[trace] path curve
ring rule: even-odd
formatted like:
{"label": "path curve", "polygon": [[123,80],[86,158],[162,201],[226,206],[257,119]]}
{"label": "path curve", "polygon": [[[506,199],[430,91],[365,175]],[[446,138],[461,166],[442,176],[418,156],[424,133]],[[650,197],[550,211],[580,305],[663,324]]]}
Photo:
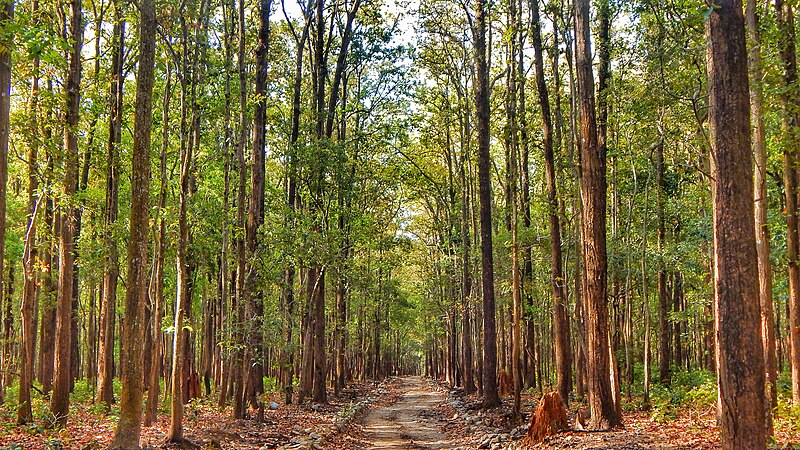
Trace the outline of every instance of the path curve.
{"label": "path curve", "polygon": [[366,448],[373,449],[389,449],[393,450],[408,449],[452,449],[457,445],[441,430],[444,422],[435,411],[436,407],[446,400],[443,393],[432,389],[426,381],[419,377],[404,377],[399,380],[398,388],[401,392],[401,398],[393,404],[375,409],[366,415],[363,421],[364,436],[369,444]]}

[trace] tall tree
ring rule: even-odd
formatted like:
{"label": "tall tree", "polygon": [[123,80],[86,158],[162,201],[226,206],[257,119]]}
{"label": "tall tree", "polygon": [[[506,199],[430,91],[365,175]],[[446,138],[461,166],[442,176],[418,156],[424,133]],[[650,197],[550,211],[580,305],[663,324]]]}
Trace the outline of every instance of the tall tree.
{"label": "tall tree", "polygon": [[[236,154],[238,172],[236,225],[242,229],[246,227],[245,211],[246,205],[246,179],[247,169],[245,161],[247,130],[247,65],[245,57],[246,30],[245,17],[245,0],[240,0],[238,11],[238,32],[237,69],[239,77],[239,133]],[[234,386],[233,401],[234,417],[239,419],[244,417],[246,408],[244,400],[244,380],[249,372],[241,333],[237,333],[238,348],[234,351],[233,360],[235,385]],[[246,270],[245,236],[240,233],[236,240],[237,263],[236,268],[236,275],[235,316],[240,323],[245,316],[244,274]]]}
{"label": "tall tree", "polygon": [[60,224],[59,243],[59,271],[55,343],[55,367],[53,379],[53,390],[50,401],[51,412],[59,424],[65,424],[68,417],[71,368],[72,320],[73,310],[72,306],[76,216],[76,209],[72,204],[78,181],[78,146],[80,102],[81,62],[81,52],[83,41],[83,18],[81,0],[70,0],[69,37],[70,47],[66,85],[65,142],[63,186],[64,201],[60,204],[59,220]]}
{"label": "tall tree", "polygon": [[171,64],[168,60],[165,76],[165,84],[162,103],[162,131],[161,152],[159,166],[160,188],[159,188],[157,213],[158,221],[158,229],[155,238],[152,275],[150,286],[150,300],[153,304],[152,311],[152,335],[151,364],[149,372],[147,403],[144,422],[145,426],[151,425],[155,420],[157,415],[163,352],[162,339],[163,333],[161,325],[164,307],[164,266],[166,241],[166,219],[163,213],[166,206],[167,192],[167,153],[169,145],[169,109],[171,97]]}
{"label": "tall tree", "polygon": [[[11,84],[11,75],[12,71],[11,56],[13,42],[4,40],[0,45],[1,49],[0,54],[0,295],[5,292],[3,280],[5,257],[5,242],[8,170],[8,157],[10,128]],[[13,0],[6,0],[0,3],[0,23],[5,23],[13,19]],[[23,364],[28,364],[20,371],[28,371],[28,382],[31,378],[32,368],[32,354],[28,354],[29,358],[23,358]],[[0,392],[0,397],[4,396],[5,385],[1,379],[0,382],[3,392]],[[31,214],[31,223],[33,223],[34,214]],[[32,350],[33,346],[29,349],[24,349],[21,351]],[[2,368],[8,371],[8,366]],[[6,36],[13,36],[9,32]],[[22,345],[27,347],[27,342]],[[28,330],[30,335],[32,330]],[[33,255],[35,259],[35,250]]]}
{"label": "tall tree", "polygon": [[106,193],[104,213],[104,238],[108,251],[104,263],[100,325],[99,330],[97,403],[105,403],[108,407],[114,400],[113,391],[117,290],[119,272],[118,247],[113,231],[116,225],[119,209],[119,176],[118,147],[121,141],[124,76],[122,72],[125,52],[125,23],[121,4],[118,0],[114,2],[115,18],[113,30],[111,56],[112,60],[111,71],[109,133],[106,174]]}
{"label": "tall tree", "polygon": [[[291,124],[290,137],[287,150],[287,206],[292,213],[296,210],[298,197],[298,177],[297,144],[300,137],[300,124],[304,55],[305,47],[308,40],[312,21],[313,9],[311,4],[312,0],[303,5],[304,26],[301,35],[297,36],[294,27],[290,28],[297,45],[293,86]],[[293,385],[295,374],[295,352],[293,347],[295,322],[295,293],[294,289],[295,271],[295,266],[291,262],[284,272],[284,281],[282,299],[286,309],[285,340],[286,346],[284,350],[283,362],[286,366],[286,371],[283,389],[285,393],[286,403],[291,404],[293,400]],[[288,228],[294,227],[294,218],[291,213],[286,219]]]}
{"label": "tall tree", "polygon": [[475,103],[477,116],[476,129],[478,137],[478,180],[479,184],[481,257],[483,309],[483,408],[490,408],[500,405],[500,400],[497,388],[497,346],[496,335],[494,277],[492,234],[492,213],[490,135],[490,118],[489,73],[487,59],[487,2],[483,0],[476,0],[475,13],[474,39],[475,45],[474,51],[476,79],[475,88]]}
{"label": "tall tree", "polygon": [[611,386],[607,294],[606,212],[606,161],[605,146],[599,146],[595,109],[589,22],[589,0],[576,0],[576,73],[580,111],[581,169],[582,224],[583,294],[585,305],[587,354],[591,355],[587,362],[588,384],[588,400],[591,417],[588,427],[595,430],[605,430],[622,424],[616,407]]}
{"label": "tall tree", "polygon": [[570,332],[566,306],[567,299],[564,285],[565,281],[562,263],[561,242],[561,228],[558,213],[557,186],[554,152],[553,129],[550,107],[550,103],[544,71],[540,18],[538,0],[530,0],[531,11],[532,37],[534,50],[535,74],[542,117],[542,146],[544,151],[548,206],[550,242],[551,281],[553,293],[553,307],[555,331],[555,346],[558,390],[564,403],[568,402],[569,393],[572,389],[571,352]]}
{"label": "tall tree", "polygon": [[[178,238],[176,256],[177,277],[173,327],[173,335],[170,414],[170,426],[166,442],[181,445],[187,445],[189,441],[184,437],[183,429],[184,407],[187,393],[184,384],[188,381],[185,373],[192,361],[187,351],[189,337],[186,319],[191,312],[191,267],[189,259],[190,229],[188,218],[189,203],[191,199],[191,181],[195,146],[193,140],[194,134],[191,130],[189,108],[193,100],[191,96],[197,79],[197,50],[190,59],[190,37],[188,20],[193,16],[197,18],[198,26],[195,30],[195,39],[201,31],[200,24],[204,15],[206,0],[201,0],[199,7],[195,2],[189,5],[182,4],[180,23],[181,36],[180,75],[181,95],[180,118],[180,148]],[[195,123],[191,117],[191,125]],[[198,45],[197,38],[194,45]],[[195,109],[192,114],[197,114]]]}
{"label": "tall tree", "polygon": [[[17,411],[17,423],[24,424],[32,421],[31,398],[30,393],[33,380],[33,375],[35,348],[35,327],[37,283],[36,268],[38,253],[36,238],[37,232],[37,215],[40,202],[38,173],[39,127],[38,116],[39,94],[39,80],[40,60],[37,56],[33,62],[33,71],[31,87],[30,107],[29,111],[33,130],[33,138],[30,142],[28,156],[28,212],[29,218],[24,242],[23,265],[23,285],[22,300],[20,308],[22,339],[20,351],[20,372],[19,393]],[[32,10],[35,15],[39,8],[38,1],[33,1]]]}
{"label": "tall tree", "polygon": [[800,266],[798,262],[800,255],[800,231],[798,227],[798,198],[797,193],[798,181],[796,137],[800,126],[800,120],[797,109],[800,104],[800,99],[795,88],[798,79],[796,50],[795,19],[792,5],[781,0],[775,1],[784,83],[782,97],[783,108],[781,129],[783,138],[782,143],[784,147],[784,185],[787,227],[786,240],[787,273],[789,289],[788,295],[789,325],[789,357],[792,380],[792,400],[794,404],[800,404]]}
{"label": "tall tree", "polygon": [[[256,70],[254,120],[253,125],[253,146],[251,166],[251,187],[246,228],[246,249],[249,261],[255,261],[257,250],[257,237],[258,231],[264,220],[265,170],[264,162],[266,146],[266,98],[271,4],[272,0],[260,0],[259,5],[259,21],[258,44],[256,48]],[[264,311],[262,293],[261,289],[258,285],[258,268],[250,266],[245,279],[247,295],[246,316],[249,363],[246,384],[249,389],[245,394],[256,407],[263,408],[257,397],[263,392],[263,347],[262,324]]]}
{"label": "tall tree", "polygon": [[750,72],[750,94],[752,137],[752,147],[755,158],[754,175],[754,198],[756,239],[759,273],[759,297],[761,309],[761,323],[766,373],[766,391],[771,403],[767,410],[767,423],[771,435],[772,423],[772,406],[777,405],[777,371],[775,341],[774,313],[772,291],[772,269],[770,259],[770,233],[767,216],[768,206],[767,179],[767,158],[765,128],[763,113],[764,96],[762,84],[763,73],[761,51],[762,42],[759,27],[759,14],[756,0],[746,0],[746,23],[750,44],[748,48],[748,61]]}
{"label": "tall tree", "polygon": [[122,391],[120,401],[120,419],[110,448],[128,449],[138,448],[141,430],[142,412],[145,315],[145,307],[147,292],[148,245],[150,177],[150,152],[152,120],[152,95],[154,80],[156,23],[155,0],[142,0],[139,5],[141,17],[139,27],[139,58],[137,78],[133,142],[130,235],[128,247],[128,279],[126,293],[123,342],[123,364]]}
{"label": "tall tree", "polygon": [[740,0],[724,0],[715,5],[706,24],[709,45],[707,53],[707,69],[709,84],[709,118],[711,130],[713,219],[714,229],[714,273],[716,316],[715,324],[718,380],[719,386],[718,418],[722,431],[723,448],[730,449],[748,448],[752,449],[765,448],[767,440],[764,387],[764,355],[761,343],[758,272],[753,217],[753,166],[751,161],[748,72],[743,8]]}
{"label": "tall tree", "polygon": [[[669,299],[667,281],[667,272],[663,260],[658,264],[657,283],[657,289],[659,304],[659,347],[658,351],[659,359],[659,378],[662,383],[668,383],[670,379],[670,341],[671,329],[668,318]],[[657,144],[655,155],[656,177],[656,189],[657,241],[658,254],[663,254],[666,236],[665,226],[664,205],[664,143],[661,139]]]}

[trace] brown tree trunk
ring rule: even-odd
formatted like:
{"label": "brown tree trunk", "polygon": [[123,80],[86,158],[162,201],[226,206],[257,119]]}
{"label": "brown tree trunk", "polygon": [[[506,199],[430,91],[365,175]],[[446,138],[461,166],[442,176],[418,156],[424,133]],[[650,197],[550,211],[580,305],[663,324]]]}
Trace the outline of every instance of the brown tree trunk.
{"label": "brown tree trunk", "polygon": [[[468,218],[470,200],[466,174],[466,167],[470,148],[469,144],[470,140],[468,138],[459,166],[459,176],[462,189],[461,210],[462,266],[462,360],[465,394],[469,395],[475,392],[476,388],[473,372],[474,362],[472,339],[472,324],[471,309],[473,290],[471,274],[471,264],[470,260],[471,248],[471,241]],[[465,115],[464,136],[469,136],[469,116]]]}
{"label": "brown tree trunk", "polygon": [[178,237],[176,256],[177,277],[173,327],[173,348],[171,381],[170,426],[166,442],[171,443],[182,444],[186,442],[183,432],[184,405],[187,392],[183,389],[186,378],[185,373],[192,362],[188,350],[188,333],[186,329],[185,318],[190,314],[191,304],[191,292],[190,288],[191,264],[188,256],[190,233],[188,219],[188,210],[191,193],[190,184],[194,146],[188,118],[189,90],[189,83],[194,83],[193,70],[190,75],[189,54],[189,39],[187,19],[184,14],[181,18],[182,48],[182,64],[180,72],[181,93],[180,158]]}
{"label": "brown tree trunk", "polygon": [[[42,385],[43,392],[48,393],[52,390],[55,350],[55,335],[56,313],[54,294],[55,290],[52,272],[58,268],[58,259],[55,249],[54,241],[59,229],[58,224],[54,217],[54,203],[51,195],[47,195],[45,202],[45,227],[53,238],[44,245],[42,284],[42,307],[40,333],[39,356],[37,377]],[[48,161],[46,172],[46,183],[49,187],[53,179],[53,158]],[[45,128],[45,141],[50,142],[49,129]],[[52,84],[48,79],[48,87],[52,89]],[[52,115],[48,112],[45,118],[49,119]]]}
{"label": "brown tree trunk", "polygon": [[[246,169],[245,156],[247,129],[247,74],[245,57],[245,0],[240,0],[238,12],[238,34],[239,44],[237,54],[237,64],[239,79],[239,101],[240,105],[239,130],[237,153],[238,182],[237,191],[237,226],[244,230],[246,223],[245,215],[246,201]],[[245,379],[248,373],[247,361],[243,350],[244,342],[241,333],[237,333],[237,341],[238,347],[233,354],[234,387],[233,400],[234,418],[241,419],[245,416],[244,389]],[[237,321],[242,321],[244,317],[244,281],[246,269],[246,256],[244,236],[240,233],[236,241],[237,258],[236,275],[235,316]]]}
{"label": "brown tree trunk", "polygon": [[123,342],[125,347],[120,405],[120,419],[110,448],[126,449],[139,447],[142,416],[144,336],[145,306],[147,291],[148,248],[150,176],[150,151],[152,119],[152,95],[154,80],[156,24],[155,0],[142,0],[138,6],[141,14],[139,40],[139,58],[136,91],[132,165],[130,237],[128,248],[128,279],[126,293]]}
{"label": "brown tree trunk", "polygon": [[582,225],[583,229],[583,296],[585,300],[586,334],[587,349],[588,399],[591,416],[588,429],[605,430],[622,424],[615,405],[610,376],[610,365],[607,294],[606,219],[606,162],[605,147],[598,143],[597,123],[595,119],[594,90],[590,51],[589,0],[577,0],[575,4],[576,10],[576,48],[577,78],[580,112],[581,162],[581,191],[583,203]]}
{"label": "brown tree trunk", "polygon": [[[38,261],[38,251],[36,238],[38,210],[42,199],[38,192],[38,148],[39,130],[38,115],[39,77],[40,61],[38,57],[33,60],[33,72],[29,113],[34,137],[29,144],[28,163],[28,175],[29,179],[28,192],[29,201],[28,210],[28,225],[24,241],[23,266],[23,283],[22,302],[20,308],[22,339],[20,350],[20,374],[17,419],[17,424],[26,424],[32,420],[31,399],[30,393],[33,380],[36,332],[34,324],[37,313],[37,287],[38,279],[35,267]],[[5,60],[8,56],[6,51],[0,58],[0,72],[6,70],[5,65],[11,62]],[[3,204],[0,210],[5,221],[5,192],[0,194],[0,200]],[[0,118],[7,118],[6,104],[0,102]],[[33,12],[37,13],[39,8],[38,0],[34,0],[32,7]],[[6,99],[8,90],[0,86],[0,90],[3,94],[2,100]],[[0,147],[4,146],[2,133],[8,132],[0,129]],[[5,74],[0,73],[0,84],[6,80]],[[2,255],[2,244],[0,244],[0,255]],[[0,184],[5,184],[5,180],[0,180]],[[0,186],[0,190],[5,190],[5,186]],[[4,228],[4,223],[0,228],[0,233]],[[0,262],[0,275],[2,272],[2,266]],[[13,3],[8,1],[9,6]]]}
{"label": "brown tree trunk", "polygon": [[[252,260],[256,257],[257,241],[257,233],[264,220],[265,166],[266,96],[268,61],[271,0],[260,0],[258,44],[256,50],[256,72],[255,95],[258,100],[254,109],[253,138],[253,148],[251,166],[251,190],[247,217],[245,242],[248,259]],[[245,395],[254,407],[262,408],[258,397],[263,391],[263,339],[261,328],[263,317],[263,293],[258,286],[258,269],[251,266],[247,271],[245,286],[247,298],[246,313],[248,352],[249,356],[247,381],[248,391]]]}
{"label": "brown tree trunk", "polygon": [[538,0],[532,0],[530,4],[532,16],[532,35],[536,73],[536,80],[542,116],[542,144],[544,151],[550,238],[551,280],[553,292],[553,309],[555,332],[555,351],[558,391],[563,402],[568,403],[572,385],[572,363],[570,331],[566,307],[567,300],[565,291],[561,249],[561,229],[558,215],[557,188],[554,157],[554,151],[550,103],[545,79]]}
{"label": "brown tree trunk", "polygon": [[495,321],[495,304],[492,229],[490,133],[489,75],[488,71],[486,38],[487,34],[487,4],[485,0],[476,0],[476,27],[474,31],[476,76],[475,101],[477,115],[478,153],[478,174],[479,182],[481,251],[483,314],[483,368],[482,387],[484,408],[490,408],[500,405],[500,400],[497,389],[497,333]]}
{"label": "brown tree trunk", "polygon": [[[647,240],[648,232],[647,227],[649,210],[645,208],[642,224],[641,272],[641,277],[642,289],[641,294],[644,317],[643,370],[644,368],[643,381],[643,405],[644,409],[649,409],[650,405],[650,383],[651,361],[651,318],[649,298],[649,286],[647,274]],[[649,187],[645,184],[645,205],[649,203]]]}
{"label": "brown tree trunk", "polygon": [[[232,171],[235,166],[231,151],[234,141],[233,130],[231,126],[231,121],[233,112],[232,95],[233,51],[233,36],[236,20],[236,4],[234,0],[222,3],[222,16],[224,47],[225,87],[225,112],[223,121],[224,137],[224,169],[223,208],[225,212],[225,219],[222,226],[222,239],[219,263],[218,289],[219,297],[217,304],[216,326],[222,340],[232,343],[233,331],[232,311],[234,302],[228,301],[231,295],[230,284],[230,248],[231,224],[228,217],[231,194],[231,183]],[[226,407],[229,394],[228,387],[233,367],[232,355],[228,346],[216,345],[214,349],[214,382],[217,398],[217,407],[222,408]]]}
{"label": "brown tree trunk", "polygon": [[[299,137],[300,125],[303,61],[305,46],[309,36],[312,11],[309,7],[305,14],[305,22],[301,37],[297,39],[296,35],[297,53],[295,67],[295,75],[293,88],[291,130],[290,139],[288,146],[287,205],[293,213],[297,207],[297,196],[298,174],[296,148]],[[290,265],[284,272],[283,300],[286,310],[285,339],[286,346],[283,360],[286,365],[286,372],[283,389],[285,393],[286,404],[291,404],[293,400],[293,384],[295,376],[295,353],[294,349],[295,315],[296,304],[294,286],[296,268]],[[290,228],[294,226],[293,217],[288,217],[288,224]]]}
{"label": "brown tree trunk", "polygon": [[[50,402],[51,412],[59,424],[65,424],[68,416],[71,368],[72,318],[72,301],[76,216],[76,210],[70,203],[60,205],[59,264],[59,273],[55,341],[55,358],[52,396]],[[70,0],[70,40],[72,44],[69,55],[69,66],[67,74],[66,89],[65,144],[63,190],[64,197],[69,200],[74,196],[78,182],[78,130],[80,105],[81,53],[83,37],[82,6],[80,0]]]}
{"label": "brown tree trunk", "polygon": [[171,63],[168,61],[165,76],[166,82],[163,95],[162,124],[162,136],[160,162],[159,167],[160,185],[157,215],[159,217],[157,234],[155,238],[152,275],[150,286],[150,300],[153,304],[152,313],[152,339],[153,347],[149,374],[147,403],[144,422],[146,426],[150,426],[157,418],[159,400],[160,380],[162,372],[162,363],[164,351],[162,347],[163,333],[161,326],[164,309],[164,271],[166,228],[166,219],[162,214],[166,205],[167,191],[167,153],[169,145],[169,110],[171,95]]}
{"label": "brown tree trunk", "polygon": [[784,77],[782,128],[784,151],[784,185],[786,205],[787,229],[787,254],[789,297],[788,301],[789,361],[792,377],[792,400],[794,404],[800,404],[800,267],[797,262],[800,255],[800,237],[798,233],[797,190],[798,178],[796,145],[798,133],[798,115],[796,110],[800,101],[793,86],[798,82],[797,69],[793,6],[780,0],[776,0],[775,5],[781,44],[781,58],[783,63]]}
{"label": "brown tree trunk", "polygon": [[764,359],[760,328],[759,287],[754,225],[753,178],[750,148],[749,97],[743,10],[741,0],[723,0],[715,7],[706,23],[707,37],[710,43],[707,54],[707,69],[709,84],[709,122],[711,130],[711,150],[714,235],[714,282],[715,286],[717,370],[719,390],[718,419],[722,433],[723,449],[764,449],[767,443]]}
{"label": "brown tree trunk", "polygon": [[773,313],[772,276],[770,257],[770,234],[767,217],[768,207],[767,180],[767,161],[765,127],[762,111],[764,96],[762,87],[761,42],[756,0],[748,0],[746,6],[746,22],[750,44],[748,51],[748,59],[750,71],[750,86],[751,124],[753,128],[753,139],[752,146],[755,157],[754,176],[754,205],[755,211],[756,245],[759,266],[759,297],[761,309],[761,323],[766,371],[766,392],[770,401],[768,406],[767,423],[770,434],[772,434],[772,409],[777,403],[777,372],[775,334],[775,325]]}
{"label": "brown tree trunk", "polygon": [[122,75],[124,54],[125,23],[121,4],[115,0],[116,18],[113,32],[110,99],[111,107],[107,161],[106,194],[104,216],[104,240],[108,251],[105,261],[105,269],[103,275],[103,297],[101,303],[101,314],[99,336],[97,403],[105,403],[107,407],[114,402],[113,392],[115,332],[117,292],[119,273],[118,248],[113,229],[117,221],[119,205],[118,146],[121,140],[123,87],[125,77]]}
{"label": "brown tree trunk", "polygon": [[[668,320],[669,299],[667,285],[667,273],[663,259],[658,263],[657,286],[659,305],[659,378],[662,383],[668,384],[670,380],[670,353],[671,327]],[[663,254],[665,239],[664,196],[664,145],[662,140],[656,145],[656,192],[657,204],[656,208],[657,222],[657,246],[659,255]]]}
{"label": "brown tree trunk", "polygon": [[0,312],[2,316],[2,332],[3,342],[1,347],[2,365],[4,372],[2,375],[2,386],[0,386],[0,392],[5,402],[5,389],[11,384],[12,377],[10,373],[13,369],[12,367],[13,361],[13,329],[14,319],[12,311],[13,295],[14,265],[9,265],[8,276],[9,281],[4,291],[0,297],[0,304],[2,304],[2,308]]}
{"label": "brown tree trunk", "polygon": [[[11,70],[11,51],[7,49],[0,54],[0,237],[4,237],[6,228],[7,185],[8,179],[8,159],[10,124],[9,116],[10,112]],[[27,333],[30,337],[28,342],[23,339],[23,353],[28,352],[25,358],[21,358],[22,366],[20,372],[26,372],[25,380],[20,379],[20,386],[26,381],[25,387],[29,398],[29,386],[32,379],[33,361],[33,345],[35,337],[35,332],[31,326]],[[33,297],[27,297],[28,302],[23,299],[22,311],[24,316],[26,305],[28,308],[28,323],[32,326],[34,313],[30,314],[33,305],[29,303],[35,303],[35,283],[27,281],[34,275],[28,270],[25,277],[25,289],[23,297],[29,288],[33,291]],[[0,8],[0,22],[5,22],[13,20],[13,0],[7,0]],[[4,270],[5,256],[5,245],[4,238],[0,242],[0,265],[0,293],[4,292],[2,276]],[[28,242],[26,238],[26,253],[29,270],[31,266],[31,251],[34,260],[36,256],[35,239]],[[30,172],[29,194],[31,207],[33,207],[34,172]],[[30,224],[27,238],[30,238],[31,228],[35,237],[35,215],[31,209],[30,214]],[[31,168],[35,166],[35,144],[30,147],[33,159],[28,161]],[[34,73],[34,82],[33,93],[34,99],[38,88],[38,75]],[[0,399],[4,400],[5,384],[0,379]],[[28,397],[27,408],[27,416],[30,416],[30,400]],[[38,71],[38,57],[35,61],[34,70]],[[7,370],[7,366],[1,369]],[[20,412],[18,418],[22,417]],[[36,113],[34,109],[34,118]]]}

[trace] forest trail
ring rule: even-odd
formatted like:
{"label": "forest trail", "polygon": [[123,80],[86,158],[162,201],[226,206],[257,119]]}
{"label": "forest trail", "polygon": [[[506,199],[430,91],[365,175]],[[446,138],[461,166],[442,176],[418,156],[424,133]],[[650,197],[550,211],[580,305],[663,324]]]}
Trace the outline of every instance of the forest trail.
{"label": "forest trail", "polygon": [[442,427],[444,422],[434,411],[438,405],[445,401],[445,395],[441,392],[433,390],[427,382],[419,377],[405,377],[400,379],[398,384],[400,399],[392,404],[380,407],[367,414],[363,420],[363,427],[364,437],[368,444],[367,449],[451,449],[457,445],[443,433]]}

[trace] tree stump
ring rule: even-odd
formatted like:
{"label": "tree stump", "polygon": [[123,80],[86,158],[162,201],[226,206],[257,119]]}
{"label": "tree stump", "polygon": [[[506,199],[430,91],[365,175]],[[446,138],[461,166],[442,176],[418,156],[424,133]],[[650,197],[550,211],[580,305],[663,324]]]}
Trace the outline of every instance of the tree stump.
{"label": "tree stump", "polygon": [[555,391],[543,396],[538,405],[534,415],[532,416],[525,442],[527,445],[532,446],[543,441],[545,437],[555,434],[563,430],[569,430],[566,410],[563,404],[559,393]]}

